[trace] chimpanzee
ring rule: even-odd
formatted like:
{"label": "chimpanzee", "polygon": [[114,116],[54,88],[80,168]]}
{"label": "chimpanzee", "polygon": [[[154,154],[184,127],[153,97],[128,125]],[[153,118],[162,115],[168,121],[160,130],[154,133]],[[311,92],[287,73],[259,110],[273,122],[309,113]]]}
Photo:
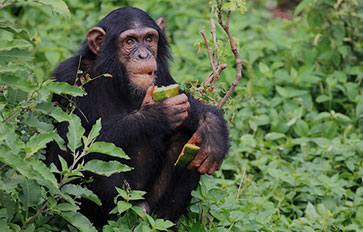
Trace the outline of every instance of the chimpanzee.
{"label": "chimpanzee", "polygon": [[[126,182],[131,189],[146,191],[145,201],[135,203],[149,213],[154,213],[160,218],[177,221],[184,211],[191,198],[191,191],[197,187],[201,174],[212,174],[219,169],[228,149],[228,130],[222,112],[214,107],[199,102],[191,96],[181,91],[179,95],[157,102],[152,101],[153,86],[165,86],[176,83],[169,73],[168,61],[171,57],[168,50],[168,44],[164,33],[165,23],[162,18],[155,21],[142,10],[135,8],[121,8],[111,12],[94,27],[89,30],[86,38],[78,54],[64,61],[56,68],[54,75],[57,81],[75,84],[78,67],[91,77],[110,73],[113,78],[97,78],[84,85],[87,95],[73,99],[77,107],[76,114],[82,119],[82,124],[88,133],[97,119],[102,118],[102,129],[97,140],[111,142],[122,148],[131,159],[120,161],[134,168],[132,171],[113,175],[109,177],[93,175],[93,181],[87,185],[102,200],[102,206],[98,206],[91,202],[83,200],[81,206],[81,212],[85,215],[97,226],[102,226],[109,217],[108,212],[114,207],[115,187],[122,187]],[[186,168],[173,166],[183,146],[190,140],[200,145],[200,151]],[[48,161],[60,166],[58,153],[68,162],[72,161],[71,153],[62,151],[53,143],[48,150]],[[62,123],[55,126],[66,142],[67,124]],[[69,103],[66,98],[56,95],[52,99],[65,108]],[[88,156],[94,159],[112,159],[107,155],[93,154]]]}

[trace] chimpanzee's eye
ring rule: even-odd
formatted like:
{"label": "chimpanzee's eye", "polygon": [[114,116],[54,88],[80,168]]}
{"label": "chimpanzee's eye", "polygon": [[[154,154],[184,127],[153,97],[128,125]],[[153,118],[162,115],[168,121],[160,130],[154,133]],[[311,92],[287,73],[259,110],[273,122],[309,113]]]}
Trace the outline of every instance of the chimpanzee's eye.
{"label": "chimpanzee's eye", "polygon": [[153,40],[152,36],[148,36],[146,39],[146,42],[150,43],[150,42],[154,41]]}
{"label": "chimpanzee's eye", "polygon": [[135,40],[132,38],[128,38],[126,41],[127,46],[128,45],[130,45],[134,44]]}

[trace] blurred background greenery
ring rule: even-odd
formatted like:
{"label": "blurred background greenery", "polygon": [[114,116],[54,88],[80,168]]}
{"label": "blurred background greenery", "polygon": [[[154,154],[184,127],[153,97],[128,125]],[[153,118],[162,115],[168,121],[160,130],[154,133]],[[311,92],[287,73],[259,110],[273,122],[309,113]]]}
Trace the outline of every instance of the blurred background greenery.
{"label": "blurred background greenery", "polygon": [[[243,77],[232,98],[224,107],[230,128],[230,152],[221,169],[212,176],[203,176],[199,189],[193,192],[193,199],[187,214],[177,223],[178,231],[363,231],[363,62],[363,0],[315,0],[289,1],[257,0],[247,2],[248,10],[244,16],[234,11],[230,20],[230,29],[238,44],[239,51],[244,62]],[[211,70],[200,32],[203,26],[210,31],[211,5],[205,0],[186,1],[178,0],[140,0],[128,1],[106,0],[69,0],[62,1],[50,0],[8,1],[0,0],[1,5],[11,4],[0,10],[0,106],[2,123],[0,127],[0,149],[17,149],[21,156],[22,143],[26,143],[34,133],[38,133],[33,124],[23,122],[32,112],[32,106],[44,101],[49,101],[50,96],[32,95],[29,88],[38,85],[49,79],[56,65],[76,52],[89,29],[108,13],[118,7],[131,6],[143,9],[155,19],[164,17],[167,24],[166,32],[173,56],[171,71],[176,80],[183,83],[189,80],[203,80]],[[21,196],[26,194],[23,185],[13,180],[25,175],[0,155],[0,162],[4,163],[0,170],[0,226],[18,231],[23,223],[20,217],[29,218],[36,213],[40,202],[48,194],[44,193],[34,196],[33,204],[25,204]],[[221,58],[229,67],[222,72],[220,83],[225,88],[229,87],[235,77],[234,58],[222,29],[217,25],[218,46]],[[28,231],[59,231],[60,226],[66,231],[75,231],[74,227],[54,221],[54,216],[51,211],[39,215],[24,229]],[[126,231],[123,222],[112,221],[103,231]],[[158,230],[150,221],[142,226],[130,227],[126,230],[145,231]],[[21,78],[21,83],[8,81],[8,75]],[[39,160],[45,152],[39,149]],[[16,121],[3,120],[10,116]],[[44,121],[43,116],[37,118]]]}

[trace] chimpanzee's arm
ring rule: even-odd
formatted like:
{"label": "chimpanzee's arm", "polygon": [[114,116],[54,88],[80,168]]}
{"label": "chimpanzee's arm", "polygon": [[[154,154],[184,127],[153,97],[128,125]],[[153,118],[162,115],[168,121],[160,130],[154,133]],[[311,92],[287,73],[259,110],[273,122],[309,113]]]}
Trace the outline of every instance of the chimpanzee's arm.
{"label": "chimpanzee's arm", "polygon": [[197,169],[202,174],[206,173],[211,174],[216,170],[219,169],[224,158],[228,151],[228,133],[227,124],[223,116],[222,111],[212,106],[202,104],[191,96],[189,96],[189,102],[191,106],[188,112],[188,117],[183,123],[182,127],[194,132],[192,140],[201,146],[201,149],[195,158],[188,166],[189,169]]}
{"label": "chimpanzee's arm", "polygon": [[164,134],[168,134],[172,132],[172,128],[165,115],[165,106],[162,104],[145,104],[138,110],[131,113],[125,113],[119,114],[111,118],[107,121],[103,123],[101,132],[99,138],[99,140],[114,142],[117,145],[122,147],[131,145],[136,144],[141,141],[146,141],[156,135]]}

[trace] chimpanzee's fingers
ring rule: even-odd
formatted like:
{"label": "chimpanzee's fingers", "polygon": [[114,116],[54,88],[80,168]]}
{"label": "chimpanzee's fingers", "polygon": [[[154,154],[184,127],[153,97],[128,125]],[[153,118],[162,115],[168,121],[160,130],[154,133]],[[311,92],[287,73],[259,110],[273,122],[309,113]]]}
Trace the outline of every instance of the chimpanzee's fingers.
{"label": "chimpanzee's fingers", "polygon": [[[200,174],[205,174],[213,167],[214,163],[214,161],[212,159],[208,158],[207,159],[206,158],[197,170]],[[214,172],[213,170],[212,174]]]}
{"label": "chimpanzee's fingers", "polygon": [[199,152],[196,156],[189,164],[187,167],[187,169],[192,170],[200,167],[200,166],[207,157],[208,157],[207,154],[203,153],[201,153]]}
{"label": "chimpanzee's fingers", "polygon": [[152,98],[155,87],[153,84],[152,86],[150,86],[147,90],[146,94],[143,100],[142,105],[143,105],[147,103],[153,102],[153,98]]}
{"label": "chimpanzee's fingers", "polygon": [[185,103],[177,105],[175,105],[170,109],[172,110],[174,114],[179,113],[181,113],[189,110],[190,108],[190,104],[187,102],[185,102]]}
{"label": "chimpanzee's fingers", "polygon": [[166,99],[165,102],[166,104],[172,106],[170,105],[175,105],[182,104],[188,101],[188,96],[187,98],[186,94],[179,94],[179,95]]}
{"label": "chimpanzee's fingers", "polygon": [[211,166],[207,172],[208,175],[212,175],[216,170],[219,170],[217,168],[219,164],[218,162],[214,161]]}
{"label": "chimpanzee's fingers", "polygon": [[192,136],[188,141],[187,143],[190,144],[202,143],[202,138],[200,134],[197,132],[199,131],[195,132]]}

